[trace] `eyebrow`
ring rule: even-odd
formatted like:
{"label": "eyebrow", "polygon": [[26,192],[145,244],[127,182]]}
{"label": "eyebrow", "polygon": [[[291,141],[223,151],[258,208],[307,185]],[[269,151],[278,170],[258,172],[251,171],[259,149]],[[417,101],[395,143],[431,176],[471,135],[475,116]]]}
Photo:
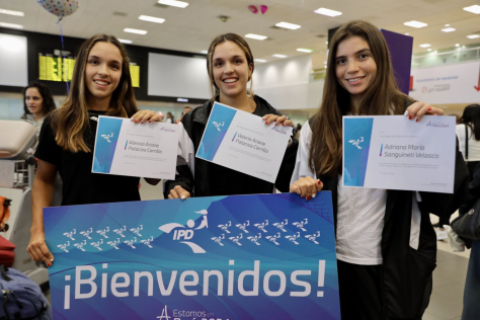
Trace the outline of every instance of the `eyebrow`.
{"label": "eyebrow", "polygon": [[[355,51],[355,55],[356,55],[366,52],[370,52],[372,51],[368,48],[365,48],[360,50],[356,52]],[[346,58],[346,56],[337,56],[335,59],[337,60],[338,59]]]}
{"label": "eyebrow", "polygon": [[[230,58],[242,58],[242,59],[244,58],[240,55],[236,55]],[[214,61],[219,60],[223,60],[225,59],[218,57],[220,58],[215,58],[213,59]]]}
{"label": "eyebrow", "polygon": [[[87,58],[89,59],[95,59],[102,60],[100,57],[93,55],[92,55]],[[121,64],[119,61],[115,60],[112,60],[114,61],[110,61],[116,63]]]}

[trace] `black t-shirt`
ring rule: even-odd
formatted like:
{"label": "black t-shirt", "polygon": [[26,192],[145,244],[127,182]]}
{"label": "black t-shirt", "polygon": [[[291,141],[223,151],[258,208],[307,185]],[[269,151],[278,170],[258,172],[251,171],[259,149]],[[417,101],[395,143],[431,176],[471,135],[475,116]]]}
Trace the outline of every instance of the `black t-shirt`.
{"label": "black t-shirt", "polygon": [[35,155],[36,158],[55,165],[61,176],[63,181],[62,198],[62,205],[92,204],[97,203],[128,201],[136,201],[140,200],[139,189],[138,191],[139,178],[114,175],[92,173],[93,154],[98,117],[106,112],[89,111],[89,124],[84,133],[84,140],[86,144],[92,151],[91,153],[80,152],[75,153],[63,150],[55,141],[55,134],[51,126],[51,117],[47,117],[42,126],[40,134],[39,143]]}

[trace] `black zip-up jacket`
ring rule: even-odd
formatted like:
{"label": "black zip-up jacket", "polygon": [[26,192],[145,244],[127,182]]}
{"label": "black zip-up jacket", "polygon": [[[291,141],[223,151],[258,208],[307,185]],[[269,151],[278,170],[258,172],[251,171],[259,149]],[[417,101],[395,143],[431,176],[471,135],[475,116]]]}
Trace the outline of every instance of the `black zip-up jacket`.
{"label": "black zip-up jacket", "polygon": [[[196,197],[203,196],[269,193],[273,193],[274,187],[283,192],[288,192],[290,180],[295,163],[295,159],[298,146],[298,142],[293,138],[286,151],[275,185],[273,184],[195,157],[201,140],[213,105],[211,101],[207,101],[204,105],[193,110],[185,115],[180,124],[184,127],[179,143],[179,154],[177,160],[177,173],[174,181],[166,181],[164,187],[164,194],[166,199],[171,189],[178,185],[190,192],[191,195]],[[262,117],[267,114],[274,114],[279,115],[281,114],[265,100],[258,96],[254,96],[256,108],[253,114]]]}

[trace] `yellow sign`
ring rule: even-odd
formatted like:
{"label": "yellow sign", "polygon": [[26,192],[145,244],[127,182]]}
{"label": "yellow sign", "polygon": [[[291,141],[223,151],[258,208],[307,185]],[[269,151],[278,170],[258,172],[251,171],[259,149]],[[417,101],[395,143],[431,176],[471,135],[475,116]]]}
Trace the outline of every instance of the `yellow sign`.
{"label": "yellow sign", "polygon": [[[75,63],[75,59],[71,58],[65,58],[47,55],[39,55],[39,80],[65,82],[67,81],[67,73],[68,75],[68,81],[72,81],[73,72]],[[130,65],[130,69],[132,84],[133,87],[140,87],[140,67],[137,65]]]}

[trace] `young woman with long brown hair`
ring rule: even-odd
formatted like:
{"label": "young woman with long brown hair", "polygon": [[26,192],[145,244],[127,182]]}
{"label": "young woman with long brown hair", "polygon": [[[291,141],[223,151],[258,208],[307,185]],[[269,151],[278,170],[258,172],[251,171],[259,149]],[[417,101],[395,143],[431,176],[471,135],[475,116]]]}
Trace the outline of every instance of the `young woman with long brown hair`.
{"label": "young woman with long brown hair", "polygon": [[[103,115],[122,117],[129,117],[136,123],[160,121],[159,116],[153,111],[138,111],[131,82],[128,56],[124,47],[115,37],[100,34],[92,37],[84,42],[78,54],[73,74],[71,89],[65,103],[45,120],[41,130],[39,143],[35,156],[38,160],[38,167],[32,188],[32,222],[30,243],[27,250],[34,261],[44,261],[49,267],[54,260],[45,242],[42,209],[51,205],[55,175],[58,170],[63,181],[62,205],[71,205],[140,200],[138,188],[139,178],[91,173],[94,146],[98,116]],[[148,181],[154,184],[158,183],[157,179]]]}
{"label": "young woman with long brown hair", "polygon": [[429,213],[453,212],[459,207],[467,181],[466,168],[457,147],[455,195],[434,193],[342,187],[342,117],[346,115],[407,115],[411,121],[421,122],[423,115],[444,115],[442,110],[421,102],[415,102],[399,91],[395,79],[387,45],[380,30],[366,21],[353,21],[342,26],[336,33],[331,41],[327,72],[321,107],[316,115],[309,120],[302,128],[296,165],[290,189],[308,200],[320,190],[331,190],[333,199],[340,300],[342,319],[368,320],[387,319],[420,319],[428,303],[432,285],[432,272],[435,266],[436,246],[436,236],[429,220]]}
{"label": "young woman with long brown hair", "polygon": [[[243,111],[262,117],[268,125],[275,121],[277,125],[284,125],[291,126],[292,122],[283,116],[264,99],[253,94],[251,81],[254,68],[254,59],[248,43],[241,37],[232,33],[217,36],[212,42],[209,48],[207,58],[207,68],[210,79],[212,92],[212,99],[201,106],[184,115],[180,124],[184,129],[180,141],[180,148],[179,161],[177,161],[177,174],[175,180],[166,182],[164,190],[165,197],[171,199],[180,198],[184,199],[191,196],[233,195],[240,194],[269,193],[273,192],[275,186],[281,191],[287,191],[291,174],[293,168],[297,144],[294,142],[288,147],[275,185],[273,184],[195,157],[214,102],[217,101]],[[250,82],[250,88],[247,92],[247,82]]]}

